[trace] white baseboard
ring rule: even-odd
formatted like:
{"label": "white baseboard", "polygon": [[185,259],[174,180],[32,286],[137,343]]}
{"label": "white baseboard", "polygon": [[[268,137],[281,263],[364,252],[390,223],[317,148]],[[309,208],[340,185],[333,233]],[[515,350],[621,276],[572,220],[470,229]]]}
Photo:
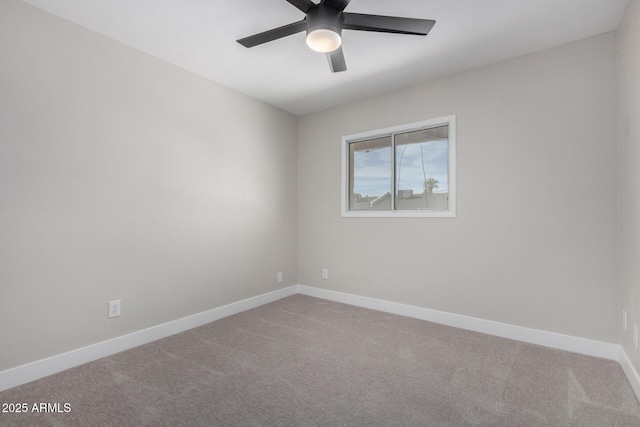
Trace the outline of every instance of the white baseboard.
{"label": "white baseboard", "polygon": [[630,361],[627,355],[622,346],[620,346],[620,358],[619,362],[639,400],[640,400],[640,377]]}
{"label": "white baseboard", "polygon": [[440,311],[349,294],[301,285],[297,285],[297,293],[352,305],[433,322],[459,328],[543,346],[616,361],[620,364],[638,399],[640,400],[640,377],[630,361],[625,351],[620,345],[517,326]]}
{"label": "white baseboard", "polygon": [[183,318],[155,326],[64,353],[6,370],[0,372],[0,391],[6,390],[73,367],[95,360],[187,330],[238,313],[260,306],[297,293],[297,285],[285,288],[233,303]]}
{"label": "white baseboard", "polygon": [[414,306],[311,287],[298,285],[298,293],[338,302],[414,318],[496,336],[597,357],[619,361],[620,347],[616,344],[608,343],[550,332],[496,322]]}
{"label": "white baseboard", "polygon": [[299,293],[305,295],[414,318],[510,339],[612,360],[619,362],[637,396],[640,400],[640,377],[622,347],[618,345],[512,325],[408,305],[317,288],[300,285],[295,285],[169,322],[58,355],[23,365],[0,372],[0,391],[21,385],[58,372],[135,347],[244,311]]}

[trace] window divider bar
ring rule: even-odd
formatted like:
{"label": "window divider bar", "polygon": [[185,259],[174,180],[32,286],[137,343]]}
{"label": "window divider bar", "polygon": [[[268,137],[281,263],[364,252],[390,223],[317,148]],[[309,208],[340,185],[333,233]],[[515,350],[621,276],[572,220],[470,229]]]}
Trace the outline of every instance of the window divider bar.
{"label": "window divider bar", "polygon": [[395,137],[396,133],[391,133],[390,138],[391,136],[391,157],[392,175],[391,208],[392,212],[396,210],[396,163]]}

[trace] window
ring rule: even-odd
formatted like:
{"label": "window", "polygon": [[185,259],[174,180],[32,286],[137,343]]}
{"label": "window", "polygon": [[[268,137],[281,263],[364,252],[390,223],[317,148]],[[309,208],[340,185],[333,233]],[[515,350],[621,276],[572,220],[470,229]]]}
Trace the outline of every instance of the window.
{"label": "window", "polygon": [[347,136],[343,137],[342,215],[352,217],[455,217],[455,115],[442,118]]}

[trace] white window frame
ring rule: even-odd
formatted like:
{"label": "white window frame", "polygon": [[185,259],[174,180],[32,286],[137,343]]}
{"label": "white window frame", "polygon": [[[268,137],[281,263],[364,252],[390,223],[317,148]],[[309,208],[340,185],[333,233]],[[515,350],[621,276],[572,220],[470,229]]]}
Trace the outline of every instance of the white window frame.
{"label": "white window frame", "polygon": [[[342,168],[341,193],[342,201],[341,205],[342,211],[342,217],[432,217],[449,218],[456,217],[456,115],[451,115],[438,118],[365,132],[342,137]],[[395,145],[392,145],[392,192],[391,210],[349,210],[349,178],[350,174],[349,165],[349,144],[378,137],[390,136],[397,133],[404,133],[448,124],[449,134],[448,144],[449,150],[448,162],[449,184],[449,209],[440,211],[436,210],[395,210],[395,163]]]}

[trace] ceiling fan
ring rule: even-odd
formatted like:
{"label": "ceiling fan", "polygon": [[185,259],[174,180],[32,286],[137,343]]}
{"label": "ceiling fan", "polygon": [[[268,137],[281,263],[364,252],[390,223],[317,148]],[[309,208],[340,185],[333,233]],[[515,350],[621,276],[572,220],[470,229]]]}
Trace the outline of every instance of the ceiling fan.
{"label": "ceiling fan", "polygon": [[285,0],[306,14],[303,20],[244,38],[237,40],[237,42],[248,48],[262,44],[306,30],[307,35],[306,40],[308,46],[315,51],[325,53],[332,72],[346,71],[347,67],[341,45],[342,41],[341,33],[343,29],[426,36],[435,24],[434,20],[351,13],[343,11],[352,0],[323,0],[318,4],[309,0]]}

